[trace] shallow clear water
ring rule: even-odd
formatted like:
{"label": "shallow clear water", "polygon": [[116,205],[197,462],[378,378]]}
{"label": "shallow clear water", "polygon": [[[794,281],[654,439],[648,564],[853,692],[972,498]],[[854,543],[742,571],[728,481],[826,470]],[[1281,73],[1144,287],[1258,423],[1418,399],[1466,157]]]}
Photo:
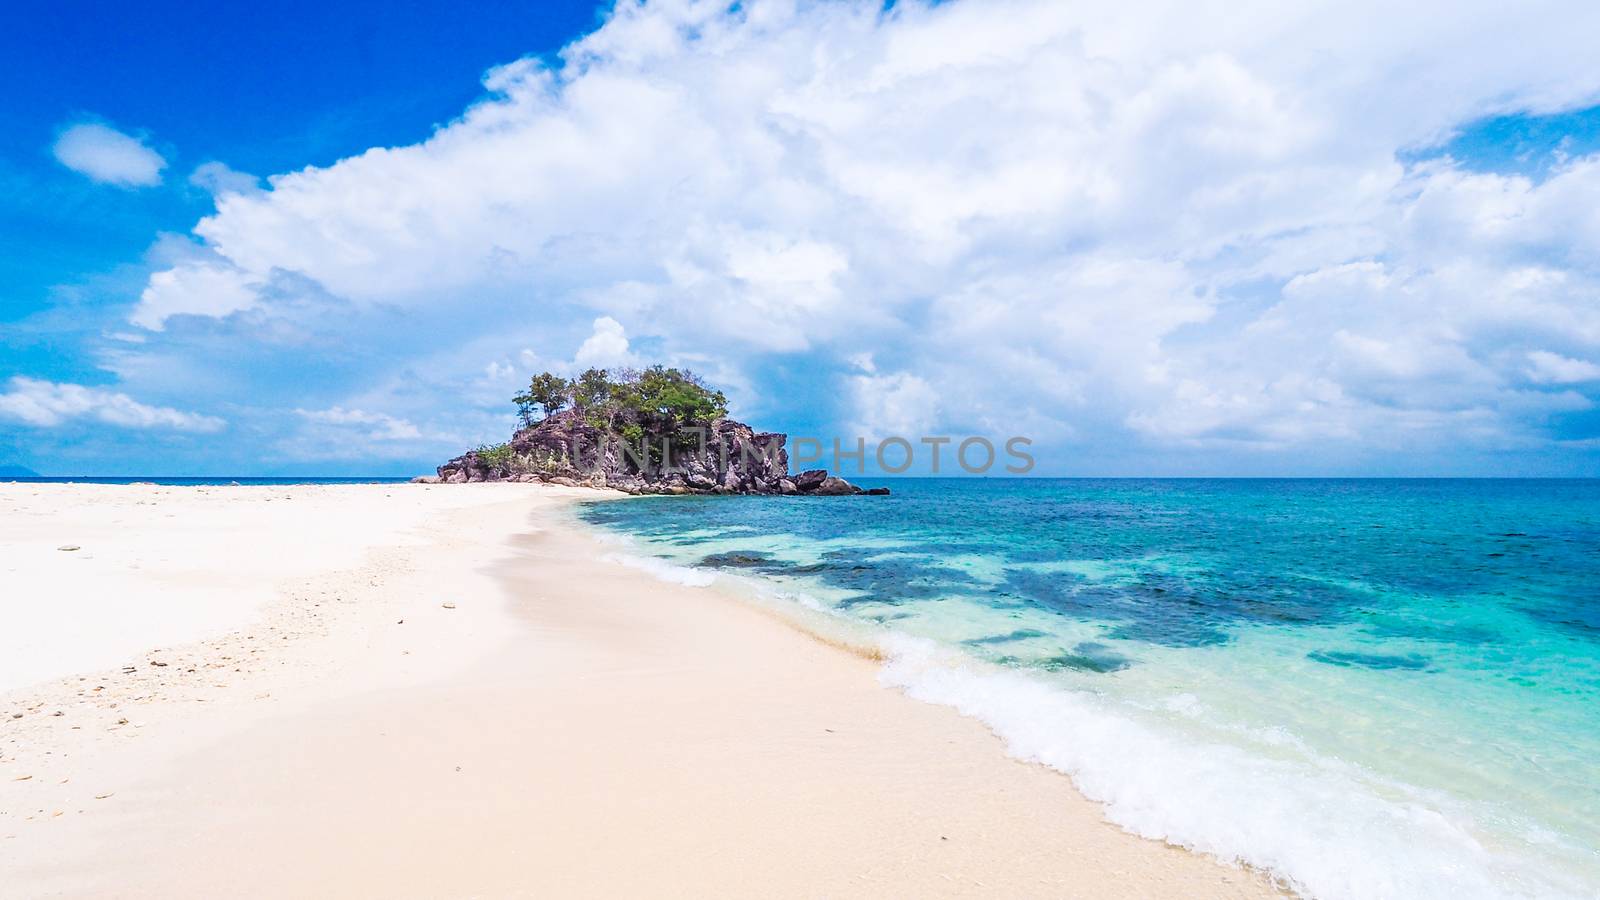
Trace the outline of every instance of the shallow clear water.
{"label": "shallow clear water", "polygon": [[700,572],[691,583],[718,581],[807,605],[869,628],[892,656],[884,678],[922,699],[953,705],[989,724],[1017,753],[1066,771],[1126,829],[1266,866],[1318,896],[1596,896],[1600,886],[1600,480],[1038,480],[896,479],[889,498],[647,497],[587,505],[585,519],[631,536],[636,550]]}

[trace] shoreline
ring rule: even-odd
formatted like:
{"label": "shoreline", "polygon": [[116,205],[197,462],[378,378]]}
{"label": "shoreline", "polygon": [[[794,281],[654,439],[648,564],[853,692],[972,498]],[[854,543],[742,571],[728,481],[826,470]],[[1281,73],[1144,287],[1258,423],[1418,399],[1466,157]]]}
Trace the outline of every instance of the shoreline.
{"label": "shoreline", "polygon": [[[566,506],[596,493],[517,485],[442,488],[441,492],[495,492],[453,510],[435,510],[412,545],[369,548],[361,566],[308,576],[289,608],[325,612],[300,632],[279,634],[262,672],[240,676],[238,688],[144,697],[131,685],[108,740],[37,740],[33,757],[12,753],[19,725],[0,724],[0,878],[33,896],[93,893],[271,895],[314,884],[323,892],[428,895],[706,891],[792,894],[1009,893],[1087,896],[1272,896],[1266,877],[1120,831],[1061,774],[1007,757],[999,740],[978,722],[879,685],[879,664],[836,648],[771,612],[604,560],[606,549],[588,530],[575,530]],[[59,735],[41,706],[18,721]],[[319,605],[318,590],[348,600],[333,612]],[[458,599],[446,610],[438,594],[453,588]],[[409,495],[425,486],[373,486]],[[269,613],[256,626],[288,627]],[[14,815],[31,805],[46,819]]]}

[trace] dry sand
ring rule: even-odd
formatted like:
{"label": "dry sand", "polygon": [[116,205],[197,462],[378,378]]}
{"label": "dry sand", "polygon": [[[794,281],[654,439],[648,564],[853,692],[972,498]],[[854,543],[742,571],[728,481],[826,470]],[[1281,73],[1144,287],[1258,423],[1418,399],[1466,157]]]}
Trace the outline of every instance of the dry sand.
{"label": "dry sand", "polygon": [[[762,610],[605,561],[606,550],[568,521],[567,503],[595,493],[518,485],[170,489],[0,484],[0,622],[24,621],[15,604],[71,604],[71,621],[34,612],[26,618],[67,624],[49,640],[69,649],[77,626],[124,595],[144,605],[175,584],[230,607],[222,626],[175,618],[147,631],[162,649],[106,660],[102,668],[0,693],[0,891],[11,896],[479,896],[616,895],[1228,897],[1272,895],[1261,876],[1118,831],[1059,774],[1011,759],[980,724],[877,686],[874,662],[821,642]],[[96,599],[78,597],[83,550],[118,565]],[[191,554],[197,520],[231,535]]]}

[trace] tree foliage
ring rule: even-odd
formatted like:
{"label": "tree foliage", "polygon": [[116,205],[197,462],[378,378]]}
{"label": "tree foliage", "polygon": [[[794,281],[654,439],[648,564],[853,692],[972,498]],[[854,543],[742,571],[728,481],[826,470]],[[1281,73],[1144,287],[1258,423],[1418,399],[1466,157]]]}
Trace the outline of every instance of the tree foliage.
{"label": "tree foliage", "polygon": [[576,407],[584,409],[602,405],[611,398],[612,388],[608,371],[604,369],[590,368],[579,375],[572,383],[573,402]]}
{"label": "tree foliage", "polygon": [[637,416],[647,431],[658,434],[668,433],[687,426],[704,425],[726,415],[726,398],[721,392],[710,388],[690,371],[656,365],[641,371],[627,373],[627,377],[614,387],[613,394],[623,408]]}
{"label": "tree foliage", "polygon": [[516,457],[515,451],[506,442],[494,445],[480,445],[475,451],[479,461],[488,469],[500,475],[512,473]]}
{"label": "tree foliage", "polygon": [[542,409],[545,418],[553,415],[571,402],[573,384],[565,379],[548,372],[543,372],[533,377],[527,390],[513,397],[513,402],[517,405],[519,414],[525,424],[532,424],[535,407]]}
{"label": "tree foliage", "polygon": [[531,424],[536,409],[542,410],[547,419],[571,403],[591,426],[635,440],[647,437],[674,437],[686,429],[704,426],[727,415],[727,401],[723,393],[708,386],[700,377],[688,370],[657,365],[642,370],[626,369],[613,372],[592,367],[570,381],[547,371],[533,377],[527,391],[513,398],[524,421]]}

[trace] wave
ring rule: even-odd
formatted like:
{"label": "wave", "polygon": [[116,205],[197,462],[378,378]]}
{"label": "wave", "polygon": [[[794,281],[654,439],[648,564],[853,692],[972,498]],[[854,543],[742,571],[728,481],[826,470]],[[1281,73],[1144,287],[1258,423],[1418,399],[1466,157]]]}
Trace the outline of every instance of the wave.
{"label": "wave", "polygon": [[[1392,539],[1368,541],[1358,561],[1405,558],[1373,576],[1383,595],[1362,594],[1359,607],[1380,613],[1353,624],[1295,603],[1269,603],[1249,611],[1213,603],[1191,620],[1184,602],[1249,595],[1262,583],[1337,610],[1351,598],[1311,582],[1344,584],[1354,556],[1305,565],[1297,550],[1318,526],[1309,518],[1267,522],[1205,492],[1132,489],[1137,515],[1100,540],[1068,528],[1042,534],[1011,505],[963,485],[925,489],[890,527],[876,511],[811,506],[774,521],[767,505],[722,503],[719,516],[653,507],[633,523],[617,505],[616,528],[641,527],[646,535],[626,547],[634,554],[669,557],[669,581],[695,570],[716,589],[765,608],[804,631],[883,662],[882,682],[920,701],[942,704],[984,723],[1014,756],[1058,769],[1125,830],[1268,872],[1299,893],[1320,897],[1597,897],[1600,863],[1592,825],[1592,714],[1580,702],[1592,683],[1589,656],[1571,654],[1520,610],[1493,598],[1464,611],[1450,590],[1414,592],[1405,586],[1450,570],[1449,553],[1414,558]],[[1053,511],[1057,520],[1120,501],[1129,489],[1029,487],[1027,517]],[[1211,511],[1234,532],[1194,532],[1201,550],[1173,556],[1164,549],[1168,532],[1145,521],[1166,507]],[[1477,537],[1447,516],[1427,525],[1440,535],[1437,547],[1475,547]],[[1569,562],[1548,589],[1563,596],[1580,591],[1587,563]],[[760,523],[759,537],[699,539],[711,525]],[[1482,643],[1514,640],[1529,647],[1485,669]],[[1500,689],[1503,674],[1528,669],[1541,680],[1537,693]],[[1089,647],[1127,653],[1132,665],[1081,666]],[[733,554],[760,555],[762,565],[691,568]],[[1383,491],[1362,501],[1405,516]],[[1461,628],[1480,626],[1482,637],[1462,639]],[[1233,555],[1230,534],[1251,549]],[[1196,623],[1215,630],[1193,640]],[[1329,642],[1354,630],[1360,640]]]}
{"label": "wave", "polygon": [[674,564],[655,557],[617,553],[606,555],[603,559],[645,572],[663,581],[693,587],[703,587],[711,585],[717,578],[716,574],[686,566]]}
{"label": "wave", "polygon": [[[1442,797],[1385,781],[1355,765],[1316,756],[1288,733],[1269,743],[1297,747],[1300,759],[1274,758],[1231,744],[1196,739],[1167,724],[1153,721],[1133,704],[1055,683],[1045,674],[990,664],[949,645],[859,621],[783,579],[749,573],[716,573],[633,551],[606,557],[668,582],[695,587],[716,586],[771,610],[820,639],[885,661],[879,680],[917,700],[947,706],[988,726],[1015,758],[1043,764],[1071,778],[1081,793],[1103,805],[1108,820],[1128,832],[1262,870],[1296,893],[1330,900],[1451,895],[1455,899],[1588,897],[1592,892],[1508,848],[1492,847],[1471,828],[1472,817]],[[1166,701],[1178,714],[1198,715],[1196,698],[1183,694]],[[633,538],[603,531],[607,543],[648,554]]]}
{"label": "wave", "polygon": [[1418,800],[1381,796],[1373,783],[1332,760],[1320,766],[1266,758],[1226,744],[1193,742],[1183,735],[1142,722],[1103,697],[1054,685],[1033,674],[990,666],[926,639],[891,632],[882,639],[886,662],[880,680],[919,700],[948,706],[987,725],[1017,758],[1042,764],[1070,776],[1082,794],[1104,805],[1108,819],[1126,831],[1267,871],[1297,893],[1324,899],[1447,896],[1457,898],[1589,896],[1579,885],[1563,883],[1537,863],[1486,847],[1464,824]]}

